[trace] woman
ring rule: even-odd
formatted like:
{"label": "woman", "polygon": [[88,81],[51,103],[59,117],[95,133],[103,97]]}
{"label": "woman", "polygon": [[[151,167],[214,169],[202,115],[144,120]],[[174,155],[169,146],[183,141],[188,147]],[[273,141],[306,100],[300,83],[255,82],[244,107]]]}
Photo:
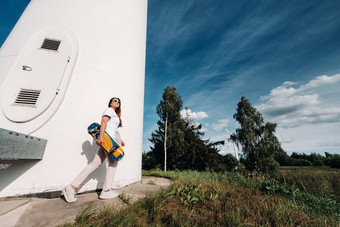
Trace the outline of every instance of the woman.
{"label": "woman", "polygon": [[[73,180],[71,184],[62,189],[62,192],[67,202],[74,202],[77,200],[74,197],[76,193],[76,190],[85,179],[96,169],[102,164],[107,156],[104,150],[100,146],[103,142],[103,136],[105,131],[113,138],[117,138],[115,136],[118,132],[118,128],[122,127],[121,114],[121,102],[119,98],[114,97],[109,101],[108,108],[105,109],[102,115],[101,125],[98,140],[97,138],[96,143],[99,147],[95,156],[92,162],[88,166],[84,168],[78,176]],[[118,162],[108,157],[109,164],[106,170],[106,174],[102,192],[99,197],[101,199],[110,199],[114,198],[119,195],[111,189],[112,184],[116,168]],[[125,142],[121,139],[120,144],[121,146],[125,146]]]}

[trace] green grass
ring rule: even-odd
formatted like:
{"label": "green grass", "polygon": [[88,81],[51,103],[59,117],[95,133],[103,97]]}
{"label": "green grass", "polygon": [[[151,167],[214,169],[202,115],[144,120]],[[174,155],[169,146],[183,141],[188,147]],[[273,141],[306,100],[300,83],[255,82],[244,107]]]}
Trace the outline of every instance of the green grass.
{"label": "green grass", "polygon": [[279,178],[280,182],[286,182],[290,185],[294,185],[302,191],[308,192],[317,196],[336,196],[339,200],[340,196],[340,169],[336,169],[327,167],[285,167],[280,171]]}
{"label": "green grass", "polygon": [[[159,170],[149,171],[143,171],[143,175],[149,175],[169,178],[173,180],[173,184],[167,189],[155,195],[149,196],[133,204],[129,205],[126,209],[118,211],[113,208],[106,208],[100,211],[86,209],[78,215],[74,226],[340,226],[340,199],[337,193],[338,189],[336,185],[340,178],[340,171],[323,170],[293,169],[283,168],[279,175],[274,178],[263,176],[249,176],[234,172],[218,173],[190,171],[172,171],[164,172]],[[322,187],[316,187],[322,183]]]}

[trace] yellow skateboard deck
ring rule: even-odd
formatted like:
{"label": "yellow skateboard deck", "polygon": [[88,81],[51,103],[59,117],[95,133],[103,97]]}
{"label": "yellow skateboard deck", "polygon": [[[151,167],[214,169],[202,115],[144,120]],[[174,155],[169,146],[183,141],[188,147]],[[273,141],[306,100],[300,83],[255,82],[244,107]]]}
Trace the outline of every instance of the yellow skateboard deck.
{"label": "yellow skateboard deck", "polygon": [[[111,136],[105,132],[103,138],[103,142],[101,146],[108,155],[111,158],[117,161],[121,160],[124,156],[124,151],[113,138],[109,137]],[[97,140],[99,136],[100,124],[96,123],[92,123],[88,128],[88,132],[93,138]]]}

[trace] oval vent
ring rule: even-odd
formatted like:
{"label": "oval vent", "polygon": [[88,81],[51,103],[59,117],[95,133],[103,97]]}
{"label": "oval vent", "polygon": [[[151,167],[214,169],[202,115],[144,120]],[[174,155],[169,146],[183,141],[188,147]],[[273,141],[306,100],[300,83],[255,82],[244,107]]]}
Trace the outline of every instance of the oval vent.
{"label": "oval vent", "polygon": [[21,88],[15,100],[14,105],[22,105],[32,107],[36,107],[37,102],[41,92],[40,90],[36,90],[24,89]]}

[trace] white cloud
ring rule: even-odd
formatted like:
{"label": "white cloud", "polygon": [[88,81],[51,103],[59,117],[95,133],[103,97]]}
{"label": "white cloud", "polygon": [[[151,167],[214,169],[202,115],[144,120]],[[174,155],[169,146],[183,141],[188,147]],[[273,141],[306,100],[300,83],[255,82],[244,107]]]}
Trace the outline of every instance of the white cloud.
{"label": "white cloud", "polygon": [[220,156],[221,155],[233,154],[233,156],[235,152],[234,151],[230,151],[222,149],[219,151]]}
{"label": "white cloud", "polygon": [[303,125],[303,126],[292,128],[286,128],[278,127],[276,135],[281,143],[282,148],[290,154],[293,152],[303,152],[310,153],[310,151],[317,152],[323,155],[325,151],[326,152],[334,153],[334,151],[339,151],[340,145],[338,141],[340,134],[340,122],[336,123],[319,125],[317,124]]}
{"label": "white cloud", "polygon": [[200,111],[202,112],[192,112],[191,109],[183,109],[180,113],[182,118],[187,118],[187,117],[191,120],[196,120],[194,121],[200,120],[206,118],[208,118],[208,114],[204,112]]}
{"label": "white cloud", "polygon": [[337,75],[329,76],[325,75],[319,76],[305,84],[304,84],[297,88],[291,87],[297,84],[297,83],[289,81],[285,82],[280,86],[271,90],[269,95],[262,97],[259,99],[266,102],[255,107],[269,120],[276,122],[281,127],[296,127],[305,124],[313,124],[337,122],[340,122],[340,107],[336,107],[334,103],[334,97],[340,97],[340,91],[338,88],[333,91],[328,91],[328,98],[321,96],[321,90],[326,89],[330,86],[340,82],[340,74],[335,74]]}
{"label": "white cloud", "polygon": [[338,141],[328,141],[326,142],[325,141],[317,143],[318,146],[322,148],[327,148],[336,147],[340,147],[340,142]]}
{"label": "white cloud", "polygon": [[297,82],[287,81],[283,83],[283,85],[290,86],[297,84]]}
{"label": "white cloud", "polygon": [[298,90],[298,92],[303,92],[314,91],[314,90],[323,86],[330,85],[336,83],[340,81],[340,74],[335,74],[337,75],[330,76],[324,75],[316,77],[316,78],[305,85],[302,85]]}
{"label": "white cloud", "polygon": [[[187,118],[187,117],[192,121],[191,124],[195,125],[197,127],[200,123],[196,121],[206,118],[208,118],[208,114],[204,112],[192,112],[191,109],[182,109],[184,110],[180,111],[180,114],[183,119]],[[207,132],[208,130],[207,128],[202,125],[202,128],[198,131],[203,132]],[[207,126],[207,124],[204,125]]]}
{"label": "white cloud", "polygon": [[288,135],[282,134],[278,134],[277,132],[276,137],[277,137],[281,144],[290,144],[294,142],[294,137],[292,137]]}
{"label": "white cloud", "polygon": [[222,119],[218,120],[218,123],[215,123],[211,125],[213,130],[215,131],[219,131],[223,130],[223,128],[227,127],[230,120],[227,117],[226,119]]}

